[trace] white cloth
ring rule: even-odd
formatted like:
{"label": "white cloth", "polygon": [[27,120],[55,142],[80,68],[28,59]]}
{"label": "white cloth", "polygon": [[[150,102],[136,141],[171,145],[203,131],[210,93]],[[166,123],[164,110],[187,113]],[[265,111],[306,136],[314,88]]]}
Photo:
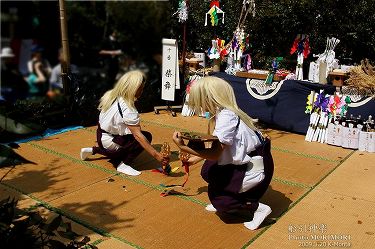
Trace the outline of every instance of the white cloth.
{"label": "white cloth", "polygon": [[[217,136],[222,144],[227,145],[221,155],[218,161],[218,165],[222,165],[231,164],[240,165],[248,163],[251,163],[252,158],[248,154],[256,149],[255,148],[261,144],[259,139],[255,132],[251,129],[241,120],[237,129],[237,126],[239,118],[235,113],[226,109],[222,109],[216,116],[216,123],[213,135]],[[240,193],[244,192],[254,187],[264,179],[264,170],[251,170],[253,167],[248,167],[243,180],[242,186],[239,192]]]}
{"label": "white cloth", "polygon": [[251,157],[246,155],[255,150],[255,148],[261,144],[259,139],[255,132],[251,129],[241,120],[240,121],[238,128],[236,127],[238,122],[239,118],[235,113],[225,108],[216,114],[216,123],[213,135],[218,137],[219,141],[223,144],[227,145],[223,151],[218,161],[218,165],[224,165],[229,164],[240,165],[248,163],[251,159]]}
{"label": "white cloth", "polygon": [[245,176],[240,190],[239,193],[245,192],[256,186],[258,184],[265,178],[265,176],[264,172],[257,172],[247,171],[245,174]]}
{"label": "white cloth", "polygon": [[[120,146],[113,142],[112,143],[113,135],[122,135],[131,134],[131,132],[127,126],[130,125],[138,125],[140,122],[139,114],[137,110],[129,107],[124,101],[121,97],[115,101],[109,109],[105,112],[101,112],[99,116],[99,120],[100,128],[109,133],[103,133],[101,141],[104,148],[112,150],[117,150]],[[122,112],[123,116],[122,118],[118,109],[118,101]]]}

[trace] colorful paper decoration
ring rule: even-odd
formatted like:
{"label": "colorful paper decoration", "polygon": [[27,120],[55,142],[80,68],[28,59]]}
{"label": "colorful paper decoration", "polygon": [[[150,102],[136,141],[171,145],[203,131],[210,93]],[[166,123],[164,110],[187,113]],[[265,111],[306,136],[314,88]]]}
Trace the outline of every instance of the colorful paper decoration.
{"label": "colorful paper decoration", "polygon": [[[313,90],[307,98],[307,104],[305,113],[310,113],[310,123],[306,135],[305,140],[310,142],[313,141],[317,141],[323,143],[327,143],[327,128],[329,124],[329,120],[334,119],[335,121],[337,116],[345,116],[348,108],[348,106],[351,102],[350,96],[343,96],[337,93],[334,95],[325,95],[322,89],[318,95]],[[332,126],[331,128],[330,133],[332,133]],[[335,141],[337,142],[340,140],[336,139]],[[334,144],[337,145],[342,145],[340,144]]]}
{"label": "colorful paper decoration", "polygon": [[303,61],[310,53],[309,36],[304,34],[298,34],[294,41],[293,45],[290,51],[290,54],[295,54],[293,53],[297,52],[297,58],[296,75],[298,80],[303,80]]}
{"label": "colorful paper decoration", "polygon": [[[241,59],[244,55],[243,54],[249,45],[249,35],[244,32],[244,26],[246,19],[247,15],[251,12],[254,17],[255,15],[255,0],[244,0],[242,6],[240,17],[237,25],[232,40],[228,43],[227,48],[228,52],[227,67],[225,71],[228,75],[229,74],[235,75],[237,72],[242,70],[241,63]],[[251,65],[248,64],[249,60],[247,60],[244,68],[250,70]]]}
{"label": "colorful paper decoration", "polygon": [[212,47],[207,50],[209,51],[207,51],[209,59],[223,59],[228,53],[225,47],[225,41],[218,38],[216,40],[212,40]]}
{"label": "colorful paper decoration", "polygon": [[187,21],[188,17],[188,9],[187,5],[186,0],[179,0],[179,6],[177,12],[176,11],[173,15],[179,14],[178,15],[179,22],[183,23]]}
{"label": "colorful paper decoration", "polygon": [[210,16],[211,26],[218,26],[219,20],[219,15],[222,15],[222,24],[224,24],[224,20],[225,12],[222,11],[219,6],[219,1],[211,1],[210,8],[210,10],[206,13],[205,18],[205,26],[207,26],[207,17]]}

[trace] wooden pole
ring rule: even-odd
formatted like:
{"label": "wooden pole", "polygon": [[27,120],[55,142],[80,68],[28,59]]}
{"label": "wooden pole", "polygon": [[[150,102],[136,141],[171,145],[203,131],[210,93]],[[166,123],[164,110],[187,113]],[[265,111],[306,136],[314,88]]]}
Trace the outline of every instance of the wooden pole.
{"label": "wooden pole", "polygon": [[68,39],[67,24],[65,10],[65,0],[59,0],[60,19],[61,33],[62,48],[63,56],[63,60],[61,64],[61,74],[63,85],[64,94],[69,96],[70,92],[70,89],[68,77],[70,65],[70,59],[69,48]]}
{"label": "wooden pole", "polygon": [[185,72],[186,56],[186,22],[184,22],[183,25],[183,41],[182,46],[183,46],[182,50],[183,48],[182,55],[182,82],[181,86],[184,86],[185,76]]}
{"label": "wooden pole", "polygon": [[[182,71],[183,69],[182,76],[182,82],[181,86],[184,86],[185,78],[185,74],[186,56],[186,36],[187,20],[183,23],[183,40],[182,47],[183,45],[182,52]],[[189,7],[189,2],[190,1],[186,0],[186,5],[188,9]]]}

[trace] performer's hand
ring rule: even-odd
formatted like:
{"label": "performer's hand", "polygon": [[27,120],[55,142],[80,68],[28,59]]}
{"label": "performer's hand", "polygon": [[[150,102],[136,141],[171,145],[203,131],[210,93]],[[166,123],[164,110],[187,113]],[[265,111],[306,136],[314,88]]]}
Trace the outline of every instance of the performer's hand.
{"label": "performer's hand", "polygon": [[168,156],[163,156],[162,162],[161,160],[162,165],[165,165],[169,164],[170,160],[170,157]]}
{"label": "performer's hand", "polygon": [[196,156],[191,156],[188,160],[188,162],[187,160],[189,166],[191,166],[203,160],[203,158]]}
{"label": "performer's hand", "polygon": [[181,133],[176,131],[175,131],[173,135],[173,140],[177,146],[183,146],[185,145],[181,137]]}
{"label": "performer's hand", "polygon": [[169,163],[170,159],[169,156],[164,156],[160,153],[158,153],[155,158],[157,159],[155,160],[157,160],[163,164],[165,164],[165,165]]}

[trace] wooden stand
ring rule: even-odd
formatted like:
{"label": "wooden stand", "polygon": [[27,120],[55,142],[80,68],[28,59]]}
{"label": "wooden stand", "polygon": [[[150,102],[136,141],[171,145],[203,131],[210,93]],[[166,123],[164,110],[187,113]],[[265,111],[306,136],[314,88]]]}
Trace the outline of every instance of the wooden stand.
{"label": "wooden stand", "polygon": [[155,106],[154,109],[155,114],[159,114],[160,109],[161,110],[165,110],[172,113],[170,114],[174,117],[176,117],[177,116],[175,110],[177,109],[181,109],[182,111],[182,105],[176,106],[171,106],[167,104],[166,106]]}

